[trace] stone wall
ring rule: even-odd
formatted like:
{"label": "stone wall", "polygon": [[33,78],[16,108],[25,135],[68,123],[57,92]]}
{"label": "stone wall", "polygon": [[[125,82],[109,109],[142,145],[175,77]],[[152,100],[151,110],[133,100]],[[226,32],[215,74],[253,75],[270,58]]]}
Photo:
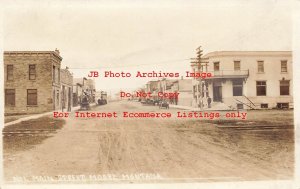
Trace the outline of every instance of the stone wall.
{"label": "stone wall", "polygon": [[[5,105],[5,114],[17,114],[38,113],[52,111],[53,109],[52,88],[53,90],[52,75],[52,71],[54,61],[59,67],[60,65],[61,57],[54,52],[49,51],[45,52],[12,51],[10,52],[4,52],[4,73],[5,89],[15,89],[15,105]],[[37,105],[27,105],[27,89],[37,89]],[[29,65],[35,65],[36,69],[36,77],[33,81],[29,79]],[[13,65],[13,80],[7,80],[7,65]]]}

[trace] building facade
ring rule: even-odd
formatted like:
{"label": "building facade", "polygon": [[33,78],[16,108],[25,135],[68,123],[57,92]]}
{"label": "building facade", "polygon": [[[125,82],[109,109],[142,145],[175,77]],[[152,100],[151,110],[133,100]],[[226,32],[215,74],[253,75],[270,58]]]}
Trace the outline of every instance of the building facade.
{"label": "building facade", "polygon": [[174,102],[176,105],[185,106],[192,106],[193,96],[192,83],[192,79],[179,79],[181,80],[174,81],[172,86],[171,88],[171,92],[175,93],[175,92],[179,93],[178,98],[176,98],[175,97]]}
{"label": "building facade", "polygon": [[[208,98],[211,98],[212,106],[222,104],[232,109],[250,109],[293,108],[293,88],[292,81],[293,77],[292,58],[292,52],[288,51],[222,51],[218,52],[210,52],[203,57],[208,59],[208,63],[207,66],[202,66],[200,71],[212,73],[212,77],[203,79],[195,78],[193,80],[193,93],[194,107],[201,106],[208,109]],[[192,66],[193,71],[197,71],[197,66]]]}
{"label": "building facade", "polygon": [[60,73],[61,79],[61,100],[62,104],[61,105],[62,111],[67,110],[67,111],[71,111],[72,104],[73,100],[73,76],[68,69],[69,68],[64,68],[66,69],[61,69]]}
{"label": "building facade", "polygon": [[73,105],[74,107],[79,105],[81,102],[81,98],[83,89],[82,88],[82,84],[75,81],[73,81]]}
{"label": "building facade", "polygon": [[84,78],[74,78],[73,81],[73,106],[79,106],[84,95],[88,96],[90,102],[95,102],[95,94],[96,90],[95,88],[95,84],[94,80],[83,77]]}
{"label": "building facade", "polygon": [[4,83],[5,89],[4,93],[5,99],[5,115],[14,114],[25,114],[46,112],[61,109],[62,105],[62,97],[61,92],[62,88],[61,81],[61,70],[60,70],[62,58],[58,50],[53,51],[4,51]]}
{"label": "building facade", "polygon": [[92,79],[87,79],[85,80],[84,78],[83,82],[84,80],[83,86],[84,92],[90,96],[90,102],[94,103],[95,101],[95,94],[96,90],[95,85],[95,81]]}

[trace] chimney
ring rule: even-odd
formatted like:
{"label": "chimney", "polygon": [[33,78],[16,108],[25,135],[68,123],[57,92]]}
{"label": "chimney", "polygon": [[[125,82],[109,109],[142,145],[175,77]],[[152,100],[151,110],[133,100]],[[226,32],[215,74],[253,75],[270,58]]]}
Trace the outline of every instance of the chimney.
{"label": "chimney", "polygon": [[60,52],[56,47],[55,51],[59,56]]}

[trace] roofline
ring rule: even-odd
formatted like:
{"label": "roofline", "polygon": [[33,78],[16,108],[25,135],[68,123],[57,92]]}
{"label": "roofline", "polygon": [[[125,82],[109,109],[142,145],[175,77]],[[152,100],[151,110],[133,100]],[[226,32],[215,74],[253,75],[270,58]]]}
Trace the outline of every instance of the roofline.
{"label": "roofline", "polygon": [[231,56],[292,56],[292,51],[213,51],[208,53],[203,56],[204,58],[211,57]]}
{"label": "roofline", "polygon": [[4,55],[7,54],[5,55],[14,54],[52,54],[61,60],[62,60],[62,57],[55,51],[4,51]]}

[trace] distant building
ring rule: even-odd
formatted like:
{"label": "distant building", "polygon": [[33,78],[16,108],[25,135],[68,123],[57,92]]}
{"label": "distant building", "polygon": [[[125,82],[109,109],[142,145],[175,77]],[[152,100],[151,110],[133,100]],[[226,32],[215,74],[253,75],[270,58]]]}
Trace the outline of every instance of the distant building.
{"label": "distant building", "polygon": [[[232,109],[253,109],[276,108],[293,108],[293,89],[292,80],[293,76],[292,59],[292,52],[288,51],[222,51],[218,52],[212,52],[205,55],[204,58],[208,58],[208,65],[206,69],[202,67],[202,71],[212,73],[214,77],[203,79],[193,79],[193,94],[194,106],[198,106],[202,104],[204,108],[208,108],[208,98],[211,98],[212,102],[212,106],[222,104]],[[192,66],[193,71],[197,71],[197,65]]]}
{"label": "distant building", "polygon": [[82,90],[83,92],[82,84],[77,82],[74,79],[73,81],[73,105],[74,107],[79,105],[81,102]]}
{"label": "distant building", "polygon": [[95,102],[95,94],[96,90],[95,87],[95,83],[92,79],[88,79],[84,77],[82,78],[74,78],[73,81],[73,106],[77,106],[80,105],[81,101],[82,95],[88,95],[90,99],[90,102]]}
{"label": "distant building", "polygon": [[83,88],[85,92],[89,95],[90,95],[91,99],[91,102],[95,102],[95,93],[96,91],[95,84],[94,80],[90,79],[86,79],[84,82]]}
{"label": "distant building", "polygon": [[[163,79],[155,81],[148,81],[145,87],[145,91],[146,93],[150,92],[153,100],[164,100],[169,102],[172,104],[184,106],[192,106],[193,96],[192,83],[192,79],[177,79],[179,80],[173,79],[169,79],[163,78]],[[164,93],[173,93],[171,94],[179,93],[178,97],[174,96],[175,97],[164,97],[160,96]]]}
{"label": "distant building", "polygon": [[66,109],[67,111],[71,111],[72,103],[73,89],[73,76],[68,69],[68,68],[64,69],[61,69],[61,75],[60,73],[61,79],[61,96],[62,106],[62,110]]}
{"label": "distant building", "polygon": [[179,93],[178,96],[179,97],[175,99],[175,103],[176,105],[185,106],[192,106],[193,96],[192,83],[192,79],[180,79],[174,82],[173,83],[173,87],[172,85],[171,90],[174,94],[175,92]]}
{"label": "distant building", "polygon": [[62,105],[61,88],[61,72],[60,70],[62,58],[57,50],[53,51],[4,51],[4,76],[5,78],[4,83],[5,89],[4,93],[5,97],[5,114],[15,114],[38,113],[61,109]]}
{"label": "distant building", "polygon": [[148,81],[145,88],[145,92],[148,93],[150,92],[152,97],[154,98],[151,98],[156,100],[158,99],[159,85],[160,81],[158,80],[156,81]]}

